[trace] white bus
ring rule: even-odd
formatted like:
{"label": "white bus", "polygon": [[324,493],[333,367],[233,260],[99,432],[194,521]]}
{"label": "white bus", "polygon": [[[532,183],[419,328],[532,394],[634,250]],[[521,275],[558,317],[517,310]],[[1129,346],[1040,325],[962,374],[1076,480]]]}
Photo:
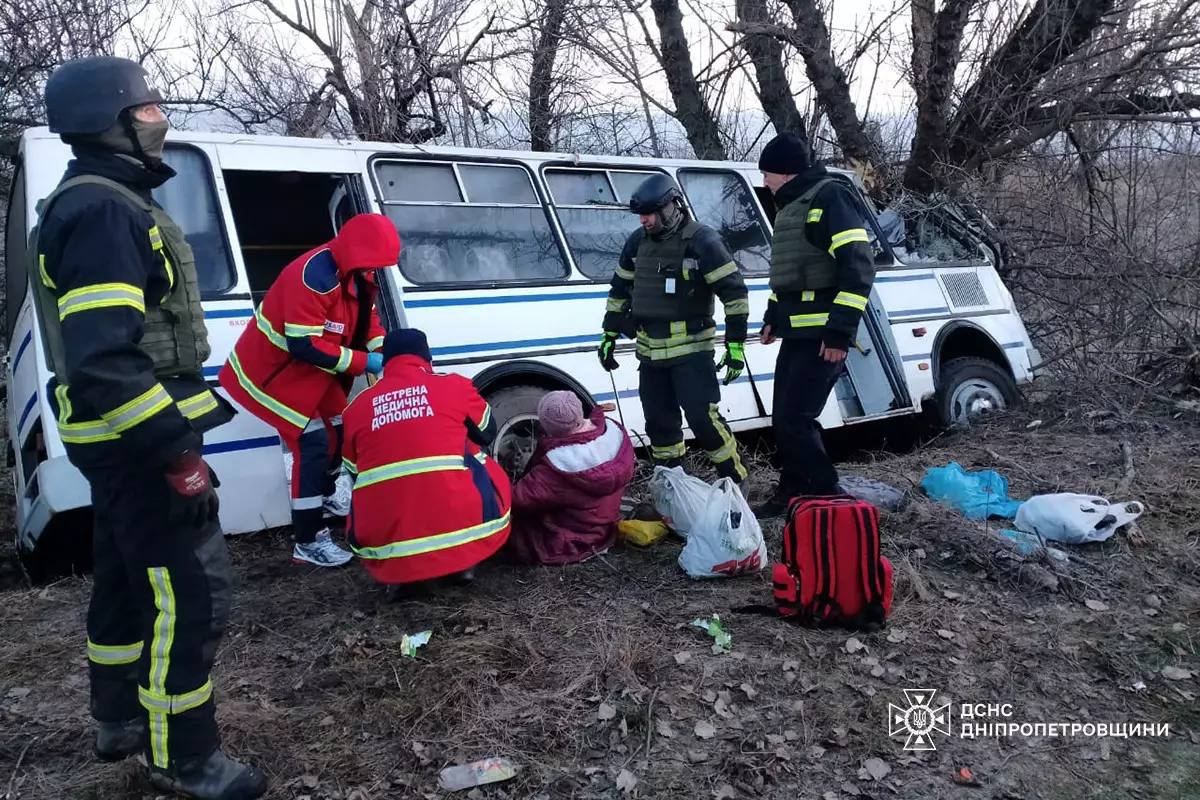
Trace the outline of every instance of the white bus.
{"label": "white bus", "polygon": [[[772,206],[755,164],[536,153],[173,131],[164,157],[179,173],[154,195],[183,228],[196,254],[213,355],[203,369],[211,383],[263,295],[286,262],[330,238],[340,223],[357,212],[380,211],[394,220],[404,243],[399,265],[382,271],[380,311],[388,328],[407,323],[427,331],[437,368],[471,375],[502,426],[497,455],[505,460],[529,449],[536,402],[545,391],[568,387],[590,404],[612,401],[636,438],[644,436],[636,360],[628,339],[619,347],[620,370],[606,374],[595,355],[609,280],[625,237],[639,224],[626,205],[634,186],[656,171],[677,178],[693,215],[722,233],[750,288],[752,334],[767,305]],[[934,210],[904,220],[903,235],[893,235],[895,219],[883,222],[850,173],[837,172],[859,199],[876,251],[877,279],[847,370],[820,418],[826,428],[919,412],[930,400],[946,422],[962,422],[978,412],[1010,404],[1039,361],[1009,292],[996,273],[996,251],[965,221]],[[89,540],[89,487],[65,456],[44,391],[49,375],[26,278],[27,240],[37,201],[52,191],[72,155],[45,127],[23,133],[6,221],[8,458],[14,469],[18,551],[52,560]],[[270,428],[245,412],[207,436],[205,456],[221,477],[221,522],[230,534],[288,525],[290,512],[280,441]],[[764,347],[751,337],[744,377],[722,390],[721,412],[736,431],[770,425],[776,344]]]}

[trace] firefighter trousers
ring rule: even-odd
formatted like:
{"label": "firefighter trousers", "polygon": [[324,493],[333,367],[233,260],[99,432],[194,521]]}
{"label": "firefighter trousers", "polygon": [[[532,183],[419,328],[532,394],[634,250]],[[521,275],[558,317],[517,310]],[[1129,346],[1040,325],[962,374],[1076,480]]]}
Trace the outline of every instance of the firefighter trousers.
{"label": "firefighter trousers", "polygon": [[824,447],[819,417],[844,368],[844,363],[829,363],[820,355],[821,343],[818,339],[783,339],[777,359],[773,400],[773,425],[781,469],[779,492],[788,496],[833,494],[838,492],[838,474]]}
{"label": "firefighter trousers", "polygon": [[162,473],[129,464],[107,468],[82,468],[90,484],[94,518],[94,577],[87,622],[92,717],[103,722],[127,721],[141,717],[148,718],[147,763],[169,769],[180,761],[207,757],[219,744],[210,671],[230,612],[232,574],[224,536],[218,521],[195,528],[169,525],[170,489]]}
{"label": "firefighter trousers", "polygon": [[281,432],[281,437],[292,456],[291,493],[292,523],[294,542],[303,544],[312,543],[324,525],[324,498],[333,494],[337,477],[342,467],[341,458],[343,436],[341,416],[326,418],[315,418],[300,432]]}
{"label": "firefighter trousers", "polygon": [[677,464],[685,453],[681,411],[693,433],[695,440],[705,451],[719,475],[740,482],[746,478],[747,472],[741,461],[736,440],[728,425],[719,413],[720,388],[713,353],[697,353],[659,364],[643,361],[639,368],[639,391],[654,463],[670,466]]}

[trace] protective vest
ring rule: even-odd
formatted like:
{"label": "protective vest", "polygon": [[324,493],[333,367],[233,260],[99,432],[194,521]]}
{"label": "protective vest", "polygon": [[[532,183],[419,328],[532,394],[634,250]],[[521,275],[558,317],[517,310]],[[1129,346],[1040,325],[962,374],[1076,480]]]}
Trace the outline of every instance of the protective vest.
{"label": "protective vest", "polygon": [[689,241],[702,226],[697,222],[689,221],[676,232],[660,239],[644,236],[634,257],[635,271],[632,310],[633,316],[640,321],[682,321],[711,318],[714,313],[714,297],[705,280],[695,259],[685,257]]}
{"label": "protective vest", "polygon": [[[182,231],[166,212],[118,182],[97,175],[81,175],[63,182],[47,197],[38,204],[39,219],[44,219],[52,203],[66,190],[84,184],[101,185],[113,191],[130,205],[151,215],[155,224],[147,232],[151,247],[162,256],[171,289],[157,307],[146,307],[140,348],[153,360],[155,376],[162,377],[200,371],[211,350],[204,321],[194,255]],[[58,308],[58,299],[50,288],[39,240],[40,222],[31,233],[30,283],[33,287],[39,327],[46,349],[48,365],[61,385],[67,383],[66,359]]]}
{"label": "protective vest", "polygon": [[788,292],[825,289],[836,286],[836,261],[832,255],[809,242],[806,233],[806,226],[813,201],[820,190],[834,179],[826,178],[816,182],[798,198],[781,209],[775,218],[769,285],[774,292]]}

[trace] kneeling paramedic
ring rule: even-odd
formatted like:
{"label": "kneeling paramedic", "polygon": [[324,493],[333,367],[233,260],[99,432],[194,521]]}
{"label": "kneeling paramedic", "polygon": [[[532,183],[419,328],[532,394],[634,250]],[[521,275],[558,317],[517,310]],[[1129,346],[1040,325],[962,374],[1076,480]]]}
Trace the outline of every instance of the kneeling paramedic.
{"label": "kneeling paramedic", "polygon": [[395,227],[384,215],[362,213],[348,220],[334,239],[294,260],[281,272],[256,311],[256,323],[244,330],[218,378],[235,402],[275,428],[292,456],[291,499],[294,546],[293,560],[323,567],[341,567],[353,557],[334,542],[322,519],[341,466],[342,413],[355,376],[381,372],[383,332],[375,307],[376,288],[374,269],[397,264],[401,246]]}
{"label": "kneeling paramedic", "polygon": [[[640,217],[641,228],[628,237],[610,285],[599,356],[605,370],[616,370],[615,345],[629,322],[636,328],[636,351],[639,362],[639,391],[654,462],[670,467],[680,463],[685,453],[680,407],[695,437],[721,477],[728,477],[740,484],[747,476],[733,434],[719,412],[720,390],[716,369],[724,365],[726,386],[738,378],[745,368],[744,344],[749,310],[747,290],[738,266],[715,230],[688,218],[680,189],[670,177],[658,174],[645,180],[632,195],[629,208]],[[724,303],[726,353],[715,368],[713,357],[717,332],[714,317],[714,294]]]}
{"label": "kneeling paramedic", "polygon": [[117,761],[144,751],[154,787],[192,797],[225,800],[259,797],[267,788],[263,774],[224,755],[219,746],[211,668],[231,607],[231,568],[218,516],[217,479],[202,458],[203,434],[233,418],[233,408],[207,388],[201,365],[210,354],[193,254],[179,226],[153,201],[151,193],[176,174],[162,159],[168,122],[158,105],[162,98],[137,62],[94,56],[65,63],[51,75],[44,90],[49,126],[75,154],[57,188],[39,204],[40,222],[31,235],[29,273],[39,327],[52,374],[48,389],[67,456],[90,483],[94,524],[94,577],[87,623],[92,716],[100,723],[94,751],[102,761]]}
{"label": "kneeling paramedic", "polygon": [[770,279],[771,293],[760,338],[763,345],[782,339],[775,372],[773,422],[782,473],[773,496],[754,511],[762,519],[785,514],[790,497],[839,494],[838,474],[825,449],[818,419],[844,367],[845,360],[869,298],[874,277],[874,262],[863,218],[848,187],[810,159],[808,143],[802,136],[784,133],[766,145],[759,162],[767,188],[773,192],[778,209],[774,225]]}
{"label": "kneeling paramedic", "polygon": [[498,552],[510,534],[511,487],[507,474],[484,450],[496,436],[490,408],[466,376],[434,373],[425,334],[415,328],[389,331],[383,347],[386,368],[381,379],[358,395],[345,411],[345,463],[354,480],[347,535],[351,546],[373,579],[385,584],[408,584],[453,575],[468,578],[474,566]]}

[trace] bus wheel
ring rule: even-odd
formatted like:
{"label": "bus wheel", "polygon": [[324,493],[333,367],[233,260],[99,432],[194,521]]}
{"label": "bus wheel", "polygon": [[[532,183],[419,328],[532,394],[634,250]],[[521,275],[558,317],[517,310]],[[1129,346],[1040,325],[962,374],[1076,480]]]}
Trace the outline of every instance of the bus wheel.
{"label": "bus wheel", "polygon": [[975,357],[963,357],[950,360],[941,367],[935,401],[939,420],[944,427],[965,427],[987,414],[1003,411],[1019,404],[1019,394],[1015,381],[999,366],[992,361]]}
{"label": "bus wheel", "polygon": [[522,474],[536,447],[538,430],[537,407],[540,400],[549,390],[543,387],[528,385],[517,385],[498,390],[487,397],[497,428],[497,436],[492,448],[492,454],[509,475],[514,479]]}

